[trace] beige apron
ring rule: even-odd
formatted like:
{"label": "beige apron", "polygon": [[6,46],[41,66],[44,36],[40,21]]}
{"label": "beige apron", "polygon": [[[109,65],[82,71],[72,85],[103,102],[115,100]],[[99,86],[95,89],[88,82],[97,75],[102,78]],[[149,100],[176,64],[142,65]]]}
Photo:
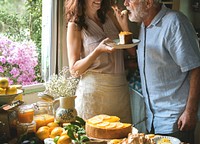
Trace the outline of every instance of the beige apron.
{"label": "beige apron", "polygon": [[88,72],[81,77],[76,94],[77,97],[75,102],[75,106],[79,116],[86,120],[87,119],[99,114],[105,114],[112,115],[120,117],[121,121],[123,122],[127,122],[131,123],[130,97],[128,87],[125,75],[121,74],[104,74],[93,72]]}

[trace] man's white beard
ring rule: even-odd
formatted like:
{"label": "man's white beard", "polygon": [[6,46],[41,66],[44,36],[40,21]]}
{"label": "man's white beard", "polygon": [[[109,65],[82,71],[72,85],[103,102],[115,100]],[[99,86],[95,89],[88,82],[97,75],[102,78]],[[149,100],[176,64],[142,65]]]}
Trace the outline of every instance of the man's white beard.
{"label": "man's white beard", "polygon": [[148,14],[143,8],[142,6],[142,2],[136,9],[130,11],[129,18],[130,21],[135,22],[142,22],[144,19]]}
{"label": "man's white beard", "polygon": [[133,14],[132,12],[130,16],[129,14],[129,20],[132,22],[142,22],[142,18],[139,16],[134,12]]}

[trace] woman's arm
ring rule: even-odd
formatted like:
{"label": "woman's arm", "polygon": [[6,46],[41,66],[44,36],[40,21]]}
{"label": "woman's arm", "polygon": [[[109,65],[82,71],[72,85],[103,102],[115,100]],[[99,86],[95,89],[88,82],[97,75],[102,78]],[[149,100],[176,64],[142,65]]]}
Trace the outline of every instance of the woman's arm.
{"label": "woman's arm", "polygon": [[[117,22],[118,27],[120,27],[120,31],[131,31],[129,30],[128,19],[128,12],[125,10],[121,11],[117,6],[113,6],[115,7],[112,7],[114,11],[115,15],[115,19],[114,17],[113,20],[116,24]],[[132,57],[136,57],[135,48],[131,49],[127,49],[128,52]]]}
{"label": "woman's arm", "polygon": [[112,7],[114,11],[116,18],[120,26],[122,31],[131,31],[129,30],[128,21],[128,12],[125,10],[121,11],[117,6],[113,7]]}
{"label": "woman's arm", "polygon": [[94,61],[101,53],[106,52],[110,53],[110,52],[114,51],[114,48],[112,48],[104,44],[105,42],[109,40],[108,38],[103,40],[95,49],[95,50],[90,53],[89,55],[82,59],[80,57],[82,48],[82,44],[81,31],[79,30],[77,25],[73,22],[69,22],[68,24],[67,35],[67,43],[68,55],[69,65],[70,71],[73,76],[77,77],[83,74],[91,65]]}

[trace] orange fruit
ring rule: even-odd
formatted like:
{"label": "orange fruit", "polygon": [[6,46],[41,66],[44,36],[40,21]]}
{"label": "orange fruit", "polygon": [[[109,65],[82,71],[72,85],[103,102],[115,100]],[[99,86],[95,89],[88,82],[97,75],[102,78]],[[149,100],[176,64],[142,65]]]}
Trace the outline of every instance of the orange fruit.
{"label": "orange fruit", "polygon": [[36,133],[37,137],[41,140],[44,140],[45,138],[49,138],[50,131],[49,133],[49,127],[47,126],[43,126],[39,128]]}
{"label": "orange fruit", "polygon": [[51,132],[55,127],[59,127],[59,124],[55,122],[51,122],[46,125],[50,128],[50,134]]}
{"label": "orange fruit", "polygon": [[50,137],[52,138],[56,138],[54,137],[59,136],[63,133],[64,129],[61,127],[55,127],[51,132]]}
{"label": "orange fruit", "polygon": [[60,136],[60,137],[57,142],[57,144],[70,144],[71,142],[71,140],[68,135],[64,135]]}

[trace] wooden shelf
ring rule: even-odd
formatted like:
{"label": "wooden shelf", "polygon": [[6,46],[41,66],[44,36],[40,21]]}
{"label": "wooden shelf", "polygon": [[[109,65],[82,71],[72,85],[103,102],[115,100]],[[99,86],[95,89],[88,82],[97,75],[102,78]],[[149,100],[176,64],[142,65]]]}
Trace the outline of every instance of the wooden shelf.
{"label": "wooden shelf", "polygon": [[180,4],[180,0],[163,0],[160,2],[166,5],[166,6],[170,8],[175,10],[179,10]]}
{"label": "wooden shelf", "polygon": [[164,4],[172,4],[173,6],[173,2],[161,2]]}

